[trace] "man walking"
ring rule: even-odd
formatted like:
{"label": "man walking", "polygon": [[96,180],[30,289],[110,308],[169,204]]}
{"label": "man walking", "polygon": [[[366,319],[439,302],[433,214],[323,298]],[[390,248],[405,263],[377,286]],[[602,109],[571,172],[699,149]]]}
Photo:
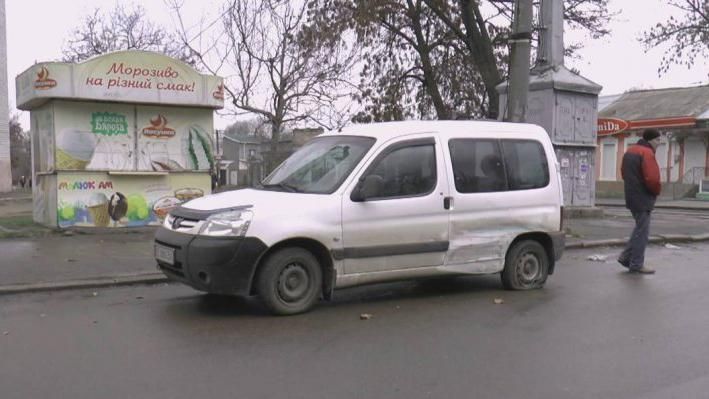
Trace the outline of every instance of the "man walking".
{"label": "man walking", "polygon": [[624,183],[626,207],[630,210],[635,220],[635,226],[631,236],[625,248],[618,258],[618,262],[631,272],[645,274],[652,274],[656,271],[644,264],[644,257],[649,235],[649,229],[651,213],[654,208],[656,197],[661,193],[661,188],[659,168],[655,156],[655,151],[660,143],[660,135],[658,131],[653,129],[648,129],[643,132],[643,138],[628,148],[622,159],[621,172]]}

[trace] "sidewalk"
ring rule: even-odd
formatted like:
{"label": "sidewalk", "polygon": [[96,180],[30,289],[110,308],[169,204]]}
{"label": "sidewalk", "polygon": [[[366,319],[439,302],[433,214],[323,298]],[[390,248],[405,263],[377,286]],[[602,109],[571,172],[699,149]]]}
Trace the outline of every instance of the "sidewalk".
{"label": "sidewalk", "polygon": [[[31,221],[31,198],[19,196],[9,199],[0,195],[0,294],[72,288],[99,287],[127,284],[166,282],[164,275],[157,270],[153,255],[153,243],[154,227],[125,230],[104,229],[59,231],[35,225]],[[623,245],[631,231],[634,223],[630,214],[619,200],[599,200],[597,205],[607,207],[603,218],[565,219],[567,250],[582,248]],[[706,217],[675,215],[671,213],[654,215],[651,226],[651,243],[676,243],[709,240],[709,201],[664,201],[657,204],[657,208],[668,209],[701,211],[706,210]],[[12,228],[8,227],[9,222],[16,223]]]}
{"label": "sidewalk", "polygon": [[0,203],[11,201],[18,201],[16,200],[22,201],[31,200],[32,194],[32,188],[20,188],[14,187],[12,191],[8,192],[0,193]]}
{"label": "sidewalk", "polygon": [[79,229],[63,230],[48,228],[32,222],[32,199],[30,190],[16,190],[9,193],[0,193],[0,294],[68,288],[95,287],[136,283],[145,283],[166,281],[163,274],[158,272],[152,254],[152,241],[156,227],[121,229]]}

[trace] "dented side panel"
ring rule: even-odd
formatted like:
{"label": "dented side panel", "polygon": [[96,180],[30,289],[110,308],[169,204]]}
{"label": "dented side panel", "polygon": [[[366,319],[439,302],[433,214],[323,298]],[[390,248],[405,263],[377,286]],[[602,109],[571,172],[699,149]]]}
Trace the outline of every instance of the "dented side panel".
{"label": "dented side panel", "polygon": [[[522,234],[533,232],[551,233],[560,229],[560,209],[561,203],[559,182],[553,148],[549,142],[541,141],[541,145],[544,149],[549,169],[549,181],[547,185],[540,188],[510,191],[462,193],[457,190],[454,179],[449,179],[453,201],[450,212],[449,249],[444,264],[446,269],[463,273],[493,273],[503,271],[506,253],[511,243]],[[448,176],[457,175],[452,169],[452,164],[448,162]],[[447,151],[446,156],[450,159],[449,145],[444,145]],[[456,139],[456,135],[450,135],[447,139]]]}
{"label": "dented side panel", "polygon": [[[459,271],[467,273],[494,273],[503,270],[507,250],[512,242],[520,235],[531,232],[547,232],[554,222],[554,213],[558,213],[558,208],[551,206],[525,207],[516,209],[499,206],[488,205],[483,208],[475,205],[480,199],[458,199],[456,208],[451,216],[450,245],[445,264]],[[492,195],[488,193],[480,195]]]}

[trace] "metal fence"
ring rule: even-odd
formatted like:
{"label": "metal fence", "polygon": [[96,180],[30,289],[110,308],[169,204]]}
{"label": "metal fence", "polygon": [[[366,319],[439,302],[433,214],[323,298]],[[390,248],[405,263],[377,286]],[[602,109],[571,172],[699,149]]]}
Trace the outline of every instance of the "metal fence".
{"label": "metal fence", "polygon": [[696,184],[699,184],[700,181],[709,177],[709,170],[705,167],[693,167],[688,170],[678,178],[672,180],[672,174],[673,168],[660,168],[660,172],[661,182],[666,183]]}
{"label": "metal fence", "polygon": [[678,181],[684,184],[696,184],[698,185],[701,181],[707,177],[707,167],[693,167],[685,172]]}

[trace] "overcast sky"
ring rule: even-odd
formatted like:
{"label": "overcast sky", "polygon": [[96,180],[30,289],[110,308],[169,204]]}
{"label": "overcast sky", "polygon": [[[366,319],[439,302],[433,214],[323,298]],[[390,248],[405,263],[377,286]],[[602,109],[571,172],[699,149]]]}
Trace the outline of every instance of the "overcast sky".
{"label": "overcast sky", "polygon": [[[620,13],[611,24],[611,36],[603,39],[591,40],[579,35],[568,35],[566,41],[582,41],[585,45],[580,54],[581,60],[567,60],[567,66],[578,68],[584,76],[603,86],[601,95],[616,94],[635,88],[662,88],[704,84],[708,83],[709,61],[701,60],[691,69],[681,66],[676,66],[663,76],[658,78],[657,71],[663,51],[658,49],[645,53],[637,38],[641,32],[672,15],[677,15],[676,11],[663,0],[609,0],[611,11]],[[15,77],[36,62],[55,60],[61,57],[61,48],[73,29],[80,23],[85,15],[96,7],[111,8],[116,4],[115,0],[6,0],[8,77],[11,112],[22,112],[15,109]],[[150,19],[165,26],[170,26],[172,20],[163,0],[144,0],[135,2],[146,9]],[[216,0],[183,0],[190,16],[196,21],[204,12],[214,17],[221,1]],[[219,117],[215,118],[215,128],[224,128],[230,121]],[[20,119],[24,128],[29,129],[29,117],[25,111]]]}

